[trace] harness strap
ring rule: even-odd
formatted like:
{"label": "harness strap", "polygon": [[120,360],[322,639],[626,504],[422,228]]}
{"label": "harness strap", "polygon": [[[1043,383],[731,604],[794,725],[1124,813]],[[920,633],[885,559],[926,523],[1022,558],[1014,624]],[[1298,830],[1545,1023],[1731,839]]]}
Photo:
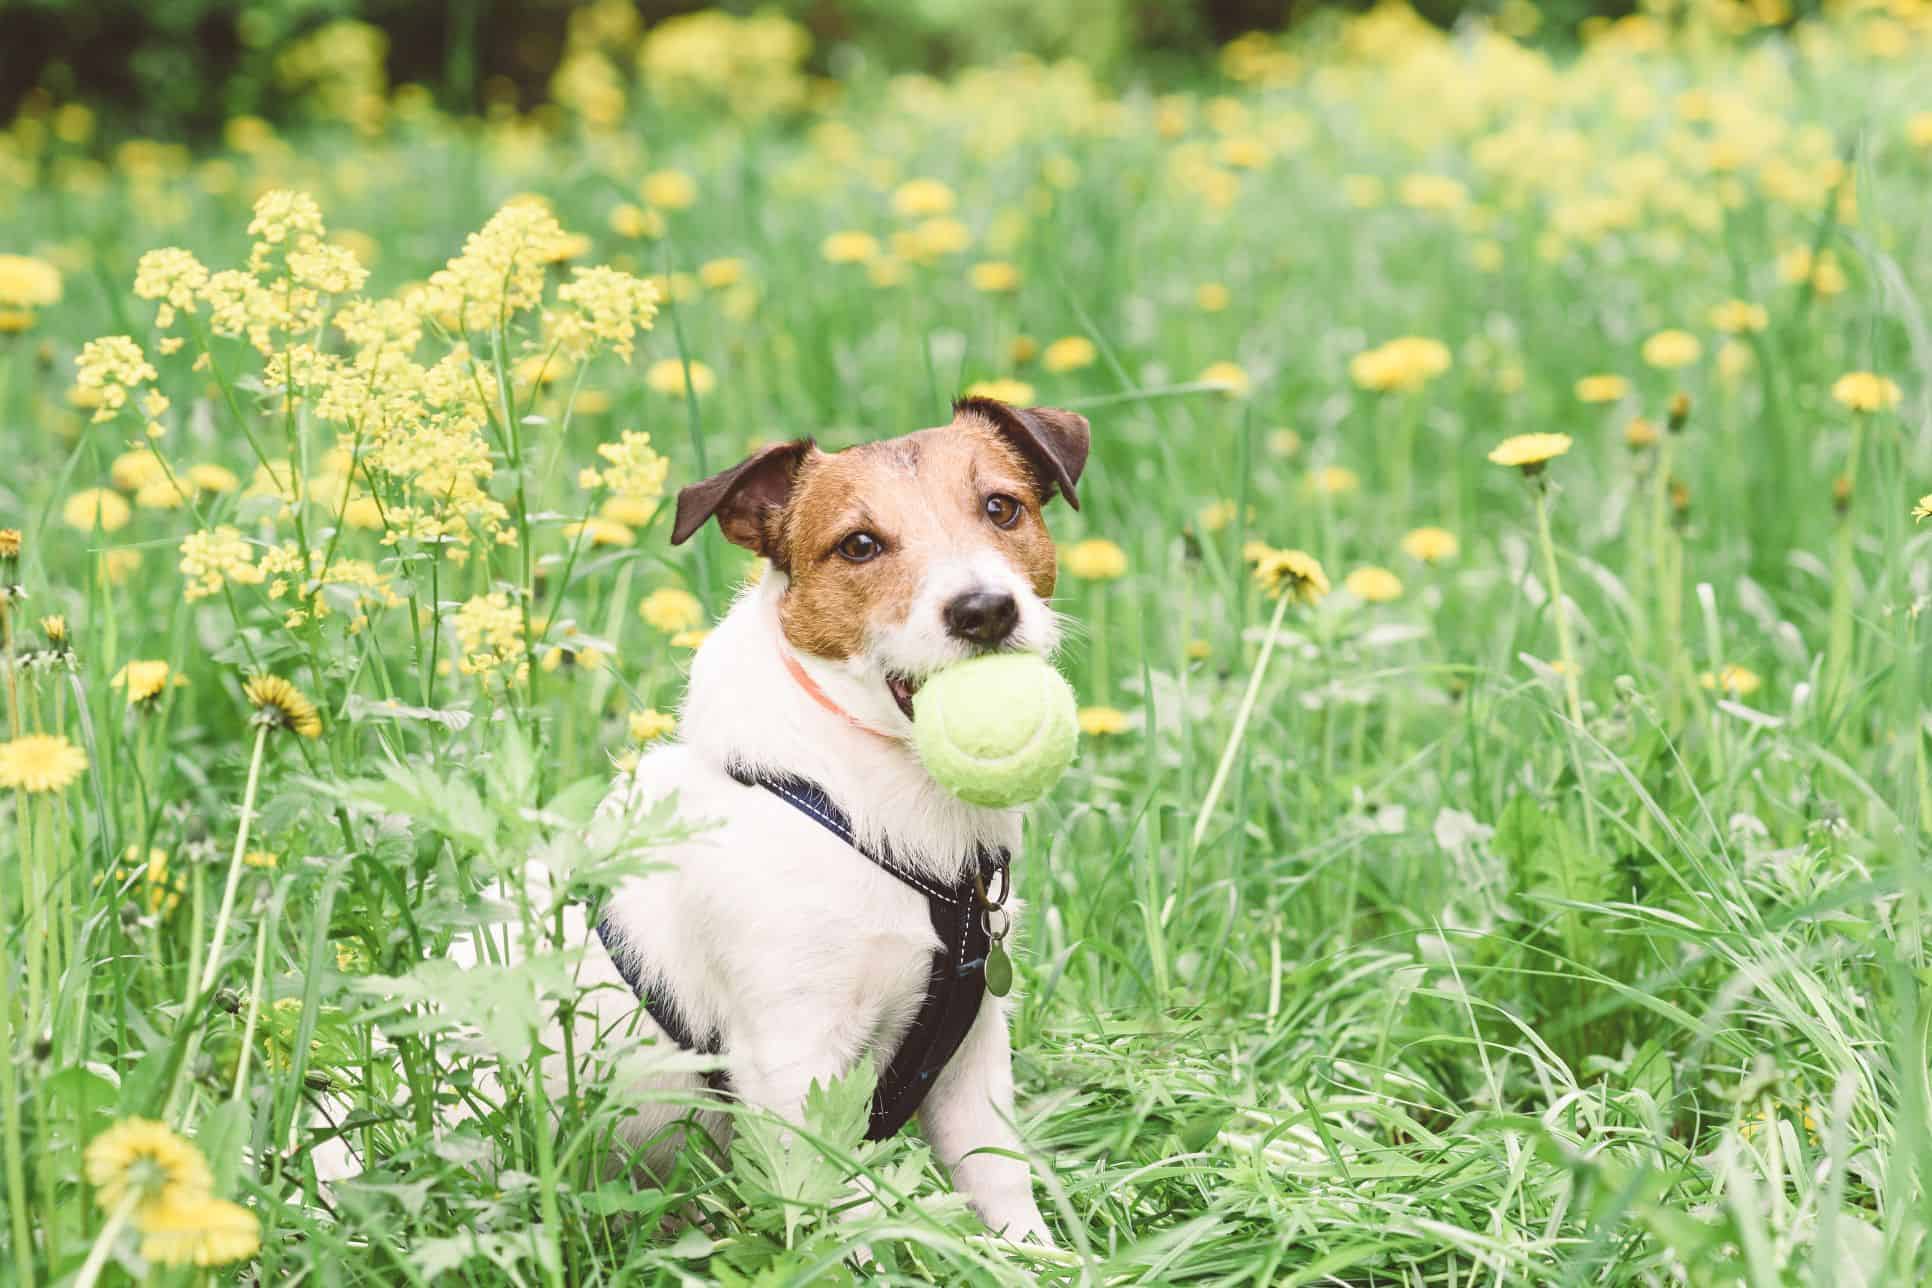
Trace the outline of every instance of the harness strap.
{"label": "harness strap", "polygon": [[[877,867],[925,897],[931,922],[941,947],[933,954],[924,1000],[889,1062],[880,1072],[872,1104],[867,1139],[882,1140],[893,1135],[916,1114],[938,1076],[964,1040],[979,1012],[986,988],[985,966],[992,941],[982,913],[980,890],[1008,881],[1009,852],[980,846],[974,871],[949,888],[899,861],[887,850],[877,853],[859,844],[848,817],[816,783],[795,776],[758,774],[733,763],[727,770],[740,784],[765,789],[827,829]],[[684,1048],[711,1055],[721,1050],[724,1036],[715,1030],[698,1037],[672,1001],[649,994],[636,958],[602,921],[597,931],[626,982],[643,1001],[649,1015],[668,1036]],[[721,1077],[712,1085],[728,1090]]]}

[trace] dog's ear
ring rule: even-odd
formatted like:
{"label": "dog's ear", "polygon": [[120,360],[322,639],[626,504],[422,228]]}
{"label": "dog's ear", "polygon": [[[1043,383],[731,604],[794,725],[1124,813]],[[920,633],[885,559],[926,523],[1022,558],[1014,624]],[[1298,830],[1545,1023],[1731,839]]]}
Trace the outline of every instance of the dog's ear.
{"label": "dog's ear", "polygon": [[801,462],[815,447],[812,439],[805,438],[765,447],[731,468],[679,491],[671,541],[673,545],[683,544],[715,515],[726,540],[779,563],[781,520]]}
{"label": "dog's ear", "polygon": [[1026,459],[1040,481],[1042,498],[1049,501],[1057,490],[1074,510],[1079,508],[1076,486],[1089,455],[1090,427],[1086,418],[1075,412],[1047,407],[1018,408],[992,398],[972,397],[955,401],[954,414],[974,414],[984,419]]}

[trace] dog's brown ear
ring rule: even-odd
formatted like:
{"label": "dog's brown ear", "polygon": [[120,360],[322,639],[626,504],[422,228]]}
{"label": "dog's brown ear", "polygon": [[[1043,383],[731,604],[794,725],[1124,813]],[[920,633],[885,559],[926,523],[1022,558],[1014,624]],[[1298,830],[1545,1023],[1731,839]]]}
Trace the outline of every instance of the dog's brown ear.
{"label": "dog's brown ear", "polygon": [[1030,463],[1041,483],[1043,499],[1051,500],[1056,488],[1074,510],[1079,508],[1076,486],[1089,455],[1090,427],[1086,417],[1071,411],[1045,407],[1018,408],[992,398],[972,397],[954,401],[954,416],[969,412],[986,420]]}
{"label": "dog's brown ear", "polygon": [[801,462],[815,447],[812,439],[805,438],[765,447],[731,468],[679,491],[671,541],[673,545],[683,544],[715,515],[726,540],[779,563],[780,521]]}

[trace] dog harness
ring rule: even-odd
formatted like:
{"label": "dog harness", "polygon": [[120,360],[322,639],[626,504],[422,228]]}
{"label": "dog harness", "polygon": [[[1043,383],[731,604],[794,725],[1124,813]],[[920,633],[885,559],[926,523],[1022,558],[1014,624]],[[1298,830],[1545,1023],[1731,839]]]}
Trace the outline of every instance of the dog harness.
{"label": "dog harness", "polygon": [[[733,764],[727,770],[738,783],[768,791],[827,829],[880,869],[923,895],[940,947],[932,956],[923,1003],[892,1057],[880,1073],[871,1108],[867,1139],[880,1141],[894,1135],[917,1112],[943,1068],[958,1049],[976,1019],[988,986],[988,959],[995,960],[993,991],[1002,996],[1010,982],[1010,967],[1000,944],[1008,924],[1003,906],[1010,891],[1009,851],[979,846],[971,873],[948,888],[896,860],[888,848],[878,854],[858,843],[848,817],[817,783],[793,776],[760,774]],[[647,991],[641,965],[632,953],[618,949],[608,922],[601,919],[596,930],[621,974],[661,1030],[682,1048],[711,1056],[721,1052],[725,1036],[715,1029],[698,1035],[672,1000]],[[730,1092],[729,1080],[719,1073],[710,1080],[715,1091]],[[1001,928],[994,934],[987,922],[991,913],[1001,913]],[[988,894],[996,885],[997,899]]]}

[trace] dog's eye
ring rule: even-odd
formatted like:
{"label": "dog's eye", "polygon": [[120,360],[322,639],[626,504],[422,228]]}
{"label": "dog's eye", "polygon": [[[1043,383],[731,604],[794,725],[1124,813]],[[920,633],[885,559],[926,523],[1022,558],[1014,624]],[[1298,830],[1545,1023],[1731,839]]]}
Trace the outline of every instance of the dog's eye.
{"label": "dog's eye", "polygon": [[843,538],[834,549],[843,558],[854,563],[863,563],[872,560],[884,551],[883,543],[871,533],[862,531],[849,534]]}
{"label": "dog's eye", "polygon": [[987,497],[984,503],[984,510],[987,517],[999,528],[1008,529],[1015,525],[1023,512],[1020,502],[1012,496],[1004,494],[992,494]]}

